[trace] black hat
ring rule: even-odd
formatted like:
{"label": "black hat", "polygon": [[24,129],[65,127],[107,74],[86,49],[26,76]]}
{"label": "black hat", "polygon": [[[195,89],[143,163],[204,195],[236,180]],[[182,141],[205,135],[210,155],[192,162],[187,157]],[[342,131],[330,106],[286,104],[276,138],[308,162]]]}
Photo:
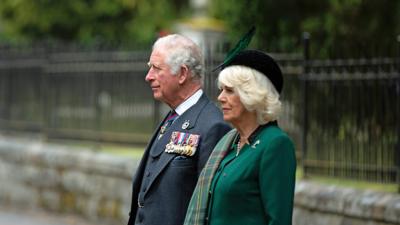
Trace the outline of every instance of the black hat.
{"label": "black hat", "polygon": [[281,93],[283,85],[283,78],[282,73],[280,68],[276,62],[272,57],[267,54],[257,50],[242,50],[235,55],[230,61],[222,65],[221,68],[223,69],[230,66],[237,65],[245,66],[256,70],[260,72],[266,76],[272,83],[275,87],[279,94]]}
{"label": "black hat", "polygon": [[278,92],[281,93],[283,85],[283,79],[281,69],[272,57],[260,51],[254,50],[243,50],[247,47],[255,33],[256,27],[252,26],[249,31],[245,33],[232,50],[229,51],[226,57],[222,63],[212,70],[215,71],[218,69],[223,69],[229,66],[236,65],[240,65],[248,67],[256,70],[267,76],[272,83],[275,87]]}

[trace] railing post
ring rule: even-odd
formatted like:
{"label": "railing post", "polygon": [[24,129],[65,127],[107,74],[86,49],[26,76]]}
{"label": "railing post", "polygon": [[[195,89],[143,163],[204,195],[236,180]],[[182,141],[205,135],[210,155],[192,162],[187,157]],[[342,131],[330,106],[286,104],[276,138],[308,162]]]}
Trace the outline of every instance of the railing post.
{"label": "railing post", "polygon": [[6,121],[7,119],[7,129],[9,129],[9,123],[11,120],[12,104],[11,104],[13,100],[12,97],[13,78],[13,71],[11,70],[5,75],[7,78],[7,83],[5,101],[5,113],[4,117]]}
{"label": "railing post", "polygon": [[49,94],[51,86],[50,88],[50,75],[46,70],[45,68],[49,66],[50,62],[49,63],[50,54],[48,50],[47,49],[44,53],[44,62],[41,64],[40,69],[42,86],[42,90],[48,90],[46,91],[42,91],[41,93],[42,109],[42,116],[43,118],[41,122],[41,131],[42,137],[46,140],[48,139],[49,135],[49,131],[51,119],[50,119],[52,114],[53,114],[55,109],[51,108],[50,98],[51,100],[51,94]]}
{"label": "railing post", "polygon": [[95,106],[95,118],[94,122],[95,136],[96,144],[95,148],[97,149],[101,148],[100,142],[101,143],[102,142],[104,137],[102,136],[103,126],[103,112],[109,101],[107,96],[108,96],[106,92],[103,92],[103,78],[102,74],[95,74],[92,79],[95,79],[91,81],[93,81],[95,86],[94,88],[95,90],[95,97],[94,102]]}
{"label": "railing post", "polygon": [[[395,150],[396,162],[397,172],[396,176],[398,187],[398,193],[400,193],[400,118],[399,118],[397,118],[397,145]],[[397,36],[397,44],[398,48],[397,57],[397,104],[396,102],[397,108],[396,106],[397,111],[396,115],[399,117],[400,113],[400,34],[398,35]]]}
{"label": "railing post", "polygon": [[[8,131],[9,129],[12,113],[12,105],[11,103],[13,102],[12,95],[12,90],[13,76],[13,71],[14,70],[11,69],[4,71],[0,74],[0,80],[5,83],[2,83],[4,84],[0,86],[0,88],[5,89],[1,91],[4,93],[4,96],[0,96],[4,99],[2,104],[0,104],[0,119],[3,121],[0,121],[0,129],[4,131]],[[3,59],[7,59],[9,54],[10,50],[3,46],[1,50],[1,54],[0,61],[3,61]]]}
{"label": "railing post", "polygon": [[303,48],[304,46],[303,53],[303,73],[301,81],[301,89],[302,103],[300,106],[302,114],[302,119],[301,117],[302,123],[301,145],[302,157],[301,155],[302,162],[303,174],[303,178],[307,178],[307,167],[306,163],[307,159],[307,140],[308,124],[307,111],[308,101],[307,97],[308,93],[307,75],[309,71],[309,63],[310,55],[309,51],[310,45],[310,35],[308,32],[304,32],[303,35]]}

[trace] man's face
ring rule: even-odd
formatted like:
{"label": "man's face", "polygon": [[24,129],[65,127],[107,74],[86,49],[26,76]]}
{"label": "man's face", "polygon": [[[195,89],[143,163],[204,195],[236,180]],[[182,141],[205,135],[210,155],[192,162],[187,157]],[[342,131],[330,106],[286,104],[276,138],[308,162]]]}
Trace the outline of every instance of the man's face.
{"label": "man's face", "polygon": [[145,80],[149,83],[151,88],[153,92],[153,97],[157,100],[161,101],[171,106],[175,101],[177,92],[178,93],[179,89],[178,76],[171,73],[170,66],[165,63],[165,52],[155,49],[152,53],[148,64],[149,66],[149,70],[145,78]]}

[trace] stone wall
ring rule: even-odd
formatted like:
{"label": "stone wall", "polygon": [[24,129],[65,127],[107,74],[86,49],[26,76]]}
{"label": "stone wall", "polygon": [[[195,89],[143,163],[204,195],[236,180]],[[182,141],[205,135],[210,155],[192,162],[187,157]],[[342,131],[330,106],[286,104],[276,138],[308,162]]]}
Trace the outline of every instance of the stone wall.
{"label": "stone wall", "polygon": [[[101,221],[110,224],[126,224],[131,200],[131,178],[138,165],[138,161],[126,158],[97,153],[84,149],[68,149],[62,146],[44,144],[40,142],[0,136],[0,205],[10,205],[18,207],[37,207],[56,212],[77,214],[94,221]],[[389,225],[400,224],[400,195],[387,193],[382,193],[330,186],[326,186],[304,181],[298,181],[296,188],[296,192],[294,216],[294,225]]]}
{"label": "stone wall", "polygon": [[0,137],[0,204],[21,207],[38,207],[57,212],[79,214],[93,221],[99,220],[106,221],[110,224],[126,224],[131,200],[131,178],[138,164],[135,160],[98,153],[82,149],[68,149],[64,147],[23,140],[12,140]]}
{"label": "stone wall", "polygon": [[385,225],[389,225],[400,224],[400,194],[388,193],[376,192],[368,190],[358,190],[350,188],[346,188],[333,186],[329,186],[303,181],[296,183],[295,209],[293,217],[296,225]]}

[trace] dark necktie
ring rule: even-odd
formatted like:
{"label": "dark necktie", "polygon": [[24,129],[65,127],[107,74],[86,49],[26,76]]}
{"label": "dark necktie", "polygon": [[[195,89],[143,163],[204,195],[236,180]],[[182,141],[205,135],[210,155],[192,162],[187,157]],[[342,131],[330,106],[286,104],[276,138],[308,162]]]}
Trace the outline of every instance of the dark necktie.
{"label": "dark necktie", "polygon": [[173,109],[169,114],[169,115],[165,121],[164,122],[160,129],[159,135],[158,139],[160,139],[166,131],[168,128],[175,120],[178,116],[178,115]]}

